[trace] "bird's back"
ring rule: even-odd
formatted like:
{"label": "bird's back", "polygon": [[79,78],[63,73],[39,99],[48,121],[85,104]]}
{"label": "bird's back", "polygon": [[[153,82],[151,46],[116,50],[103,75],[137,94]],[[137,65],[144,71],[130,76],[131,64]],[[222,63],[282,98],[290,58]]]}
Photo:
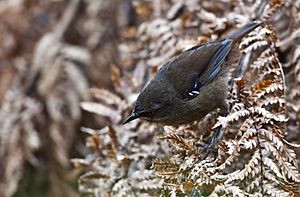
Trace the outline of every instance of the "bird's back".
{"label": "bird's back", "polygon": [[221,72],[220,68],[230,50],[231,46],[231,40],[224,40],[222,41],[216,41],[206,44],[197,46],[185,51],[162,66],[157,75],[157,79],[162,77],[172,84],[177,92],[178,97],[184,98],[197,82],[203,83],[203,85],[208,82],[209,82]]}
{"label": "bird's back", "polygon": [[193,92],[199,92],[203,86],[208,84],[225,71],[224,66],[228,56],[234,56],[229,54],[233,48],[237,48],[238,43],[244,36],[257,27],[262,24],[258,21],[254,21],[247,24],[241,28],[233,32],[229,37],[222,40],[217,41],[213,41],[209,43],[195,46],[185,51],[179,55],[169,61],[162,66],[158,73],[156,77],[157,79],[162,78],[172,84],[175,91],[179,98],[190,100],[196,96],[188,96]]}

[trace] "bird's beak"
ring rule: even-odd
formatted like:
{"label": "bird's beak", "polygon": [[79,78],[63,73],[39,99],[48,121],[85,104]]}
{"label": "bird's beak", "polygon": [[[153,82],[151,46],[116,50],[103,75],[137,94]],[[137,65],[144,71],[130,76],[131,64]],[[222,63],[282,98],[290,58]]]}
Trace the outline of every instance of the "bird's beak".
{"label": "bird's beak", "polygon": [[139,117],[138,113],[134,112],[132,112],[132,114],[122,123],[123,125],[126,124],[131,121],[135,119],[139,118]]}

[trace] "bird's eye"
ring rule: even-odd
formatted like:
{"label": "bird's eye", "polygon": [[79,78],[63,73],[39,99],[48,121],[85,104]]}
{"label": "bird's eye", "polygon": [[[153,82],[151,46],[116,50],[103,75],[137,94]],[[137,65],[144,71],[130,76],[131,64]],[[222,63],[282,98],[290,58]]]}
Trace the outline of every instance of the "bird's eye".
{"label": "bird's eye", "polygon": [[138,113],[142,112],[143,111],[145,110],[139,106],[136,105],[134,108],[133,112]]}

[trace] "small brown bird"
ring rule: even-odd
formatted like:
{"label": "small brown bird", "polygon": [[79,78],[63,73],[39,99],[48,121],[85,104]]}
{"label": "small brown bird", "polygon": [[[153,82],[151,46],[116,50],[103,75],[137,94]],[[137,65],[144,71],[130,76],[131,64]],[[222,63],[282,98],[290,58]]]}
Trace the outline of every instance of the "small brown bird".
{"label": "small brown bird", "polygon": [[258,21],[253,21],[232,33],[229,37],[218,41],[213,41],[206,44],[195,46],[185,51],[167,62],[162,66],[154,77],[144,88],[139,95],[136,102],[132,114],[122,123],[125,124],[135,119],[140,118],[152,122],[160,123],[173,126],[190,123],[196,120],[202,119],[205,115],[219,107],[224,106],[224,102],[227,96],[228,89],[227,66],[237,55],[234,50],[238,48],[238,44],[242,38],[257,27],[262,23]]}

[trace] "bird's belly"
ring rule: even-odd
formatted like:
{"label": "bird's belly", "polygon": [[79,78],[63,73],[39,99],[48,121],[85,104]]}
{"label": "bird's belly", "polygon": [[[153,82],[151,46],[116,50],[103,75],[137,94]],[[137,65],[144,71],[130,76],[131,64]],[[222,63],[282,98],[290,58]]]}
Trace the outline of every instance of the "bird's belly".
{"label": "bird's belly", "polygon": [[193,121],[198,120],[202,118],[210,112],[214,110],[219,107],[222,107],[227,96],[228,88],[228,81],[227,77],[220,77],[215,80],[202,89],[199,95],[193,99],[188,101],[183,101],[179,103],[174,112],[174,114],[170,115],[169,124],[177,125],[182,124],[192,123]]}

